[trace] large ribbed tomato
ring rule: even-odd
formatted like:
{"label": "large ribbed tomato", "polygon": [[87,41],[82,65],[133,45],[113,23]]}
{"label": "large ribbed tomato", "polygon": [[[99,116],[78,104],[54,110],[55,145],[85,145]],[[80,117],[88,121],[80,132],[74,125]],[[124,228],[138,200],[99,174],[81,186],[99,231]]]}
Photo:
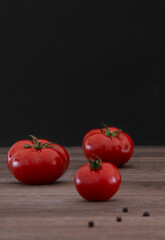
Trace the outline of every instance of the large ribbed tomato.
{"label": "large ribbed tomato", "polygon": [[43,184],[50,183],[56,180],[62,176],[68,168],[70,159],[68,153],[63,147],[59,145],[43,139],[38,139],[34,136],[30,136],[34,139],[32,141],[28,140],[22,140],[15,143],[9,150],[7,156],[7,164],[10,171],[16,179],[23,183],[28,184]]}
{"label": "large ribbed tomato", "polygon": [[83,145],[83,150],[86,157],[88,160],[91,156],[92,158],[92,153],[98,156],[103,160],[101,161],[112,163],[119,167],[126,163],[131,157],[133,153],[134,148],[134,144],[132,139],[128,134],[123,132],[117,128],[113,127],[107,127],[105,124],[105,128],[101,129],[94,129],[88,132],[84,137],[82,145]]}

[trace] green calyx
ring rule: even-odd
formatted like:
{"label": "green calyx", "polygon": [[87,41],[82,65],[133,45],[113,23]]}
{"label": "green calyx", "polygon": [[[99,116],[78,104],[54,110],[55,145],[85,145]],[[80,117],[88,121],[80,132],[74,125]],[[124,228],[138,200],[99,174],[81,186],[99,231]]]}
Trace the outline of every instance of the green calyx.
{"label": "green calyx", "polygon": [[29,144],[24,145],[25,148],[33,148],[39,150],[43,149],[44,148],[50,148],[54,146],[50,144],[52,144],[52,142],[48,142],[48,143],[41,144],[40,140],[39,142],[38,140],[35,136],[31,135],[29,136],[34,140],[34,144],[33,145],[29,145]]}
{"label": "green calyx", "polygon": [[109,130],[107,125],[104,123],[103,124],[105,128],[105,133],[101,128],[101,132],[105,135],[109,137],[116,137],[120,136],[120,132],[122,132],[122,130],[120,129],[116,131],[113,132]]}
{"label": "green calyx", "polygon": [[90,160],[90,167],[91,169],[96,171],[96,170],[100,169],[101,165],[102,165],[102,161],[99,157],[94,154],[91,155],[93,155],[99,160],[95,160],[90,157],[89,162]]}

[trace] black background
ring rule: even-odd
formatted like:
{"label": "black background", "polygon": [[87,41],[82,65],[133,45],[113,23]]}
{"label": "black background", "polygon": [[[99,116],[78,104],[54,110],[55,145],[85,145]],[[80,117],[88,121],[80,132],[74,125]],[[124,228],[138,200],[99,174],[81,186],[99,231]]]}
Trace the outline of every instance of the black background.
{"label": "black background", "polygon": [[65,145],[80,145],[84,135],[89,129],[102,127],[102,121],[122,129],[131,135],[136,145],[165,145],[165,96],[164,92],[165,70],[165,3],[154,1],[149,4],[144,1],[82,1],[59,0],[45,1],[0,1],[0,95],[1,107],[0,142],[1,146],[11,145],[18,140],[26,138],[31,134]]}

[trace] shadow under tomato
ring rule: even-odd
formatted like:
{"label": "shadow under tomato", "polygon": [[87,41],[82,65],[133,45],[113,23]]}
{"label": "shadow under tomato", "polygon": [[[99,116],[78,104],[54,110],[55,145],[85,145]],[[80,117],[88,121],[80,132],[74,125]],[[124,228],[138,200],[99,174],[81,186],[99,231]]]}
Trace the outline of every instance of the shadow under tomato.
{"label": "shadow under tomato", "polygon": [[126,165],[128,164],[126,164],[117,168],[122,169],[133,169],[135,167],[131,164]]}
{"label": "shadow under tomato", "polygon": [[20,185],[25,186],[45,186],[56,185],[60,185],[65,184],[65,185],[69,183],[66,181],[60,181],[62,180],[53,182],[50,183],[42,184],[27,184],[20,182],[16,180],[17,181],[6,181],[8,182],[2,184],[6,184],[14,185],[18,185],[22,186]]}
{"label": "shadow under tomato", "polygon": [[75,199],[75,202],[79,202],[79,204],[82,204],[87,203],[91,204],[95,203],[99,205],[100,204],[101,206],[103,202],[105,203],[104,204],[108,203],[112,202],[110,203],[114,203],[118,202],[118,199],[112,199],[114,198],[105,201],[90,201],[86,200],[82,198],[78,199]]}

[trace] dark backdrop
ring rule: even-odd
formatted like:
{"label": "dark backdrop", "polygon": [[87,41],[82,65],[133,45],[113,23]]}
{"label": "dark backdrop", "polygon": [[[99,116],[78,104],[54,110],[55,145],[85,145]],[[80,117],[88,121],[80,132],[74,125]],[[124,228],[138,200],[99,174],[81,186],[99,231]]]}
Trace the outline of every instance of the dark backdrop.
{"label": "dark backdrop", "polygon": [[10,1],[2,0],[0,4],[0,99],[1,107],[0,146],[10,145],[18,140],[27,138],[30,133],[65,145],[80,145],[84,134],[92,128],[100,128],[103,120],[109,125],[118,127],[129,133],[137,145],[165,145],[165,96],[164,92],[165,68],[165,4],[150,1],[149,5],[144,1],[115,1],[105,0],[92,2],[84,0],[78,1],[63,0],[31,1]]}

